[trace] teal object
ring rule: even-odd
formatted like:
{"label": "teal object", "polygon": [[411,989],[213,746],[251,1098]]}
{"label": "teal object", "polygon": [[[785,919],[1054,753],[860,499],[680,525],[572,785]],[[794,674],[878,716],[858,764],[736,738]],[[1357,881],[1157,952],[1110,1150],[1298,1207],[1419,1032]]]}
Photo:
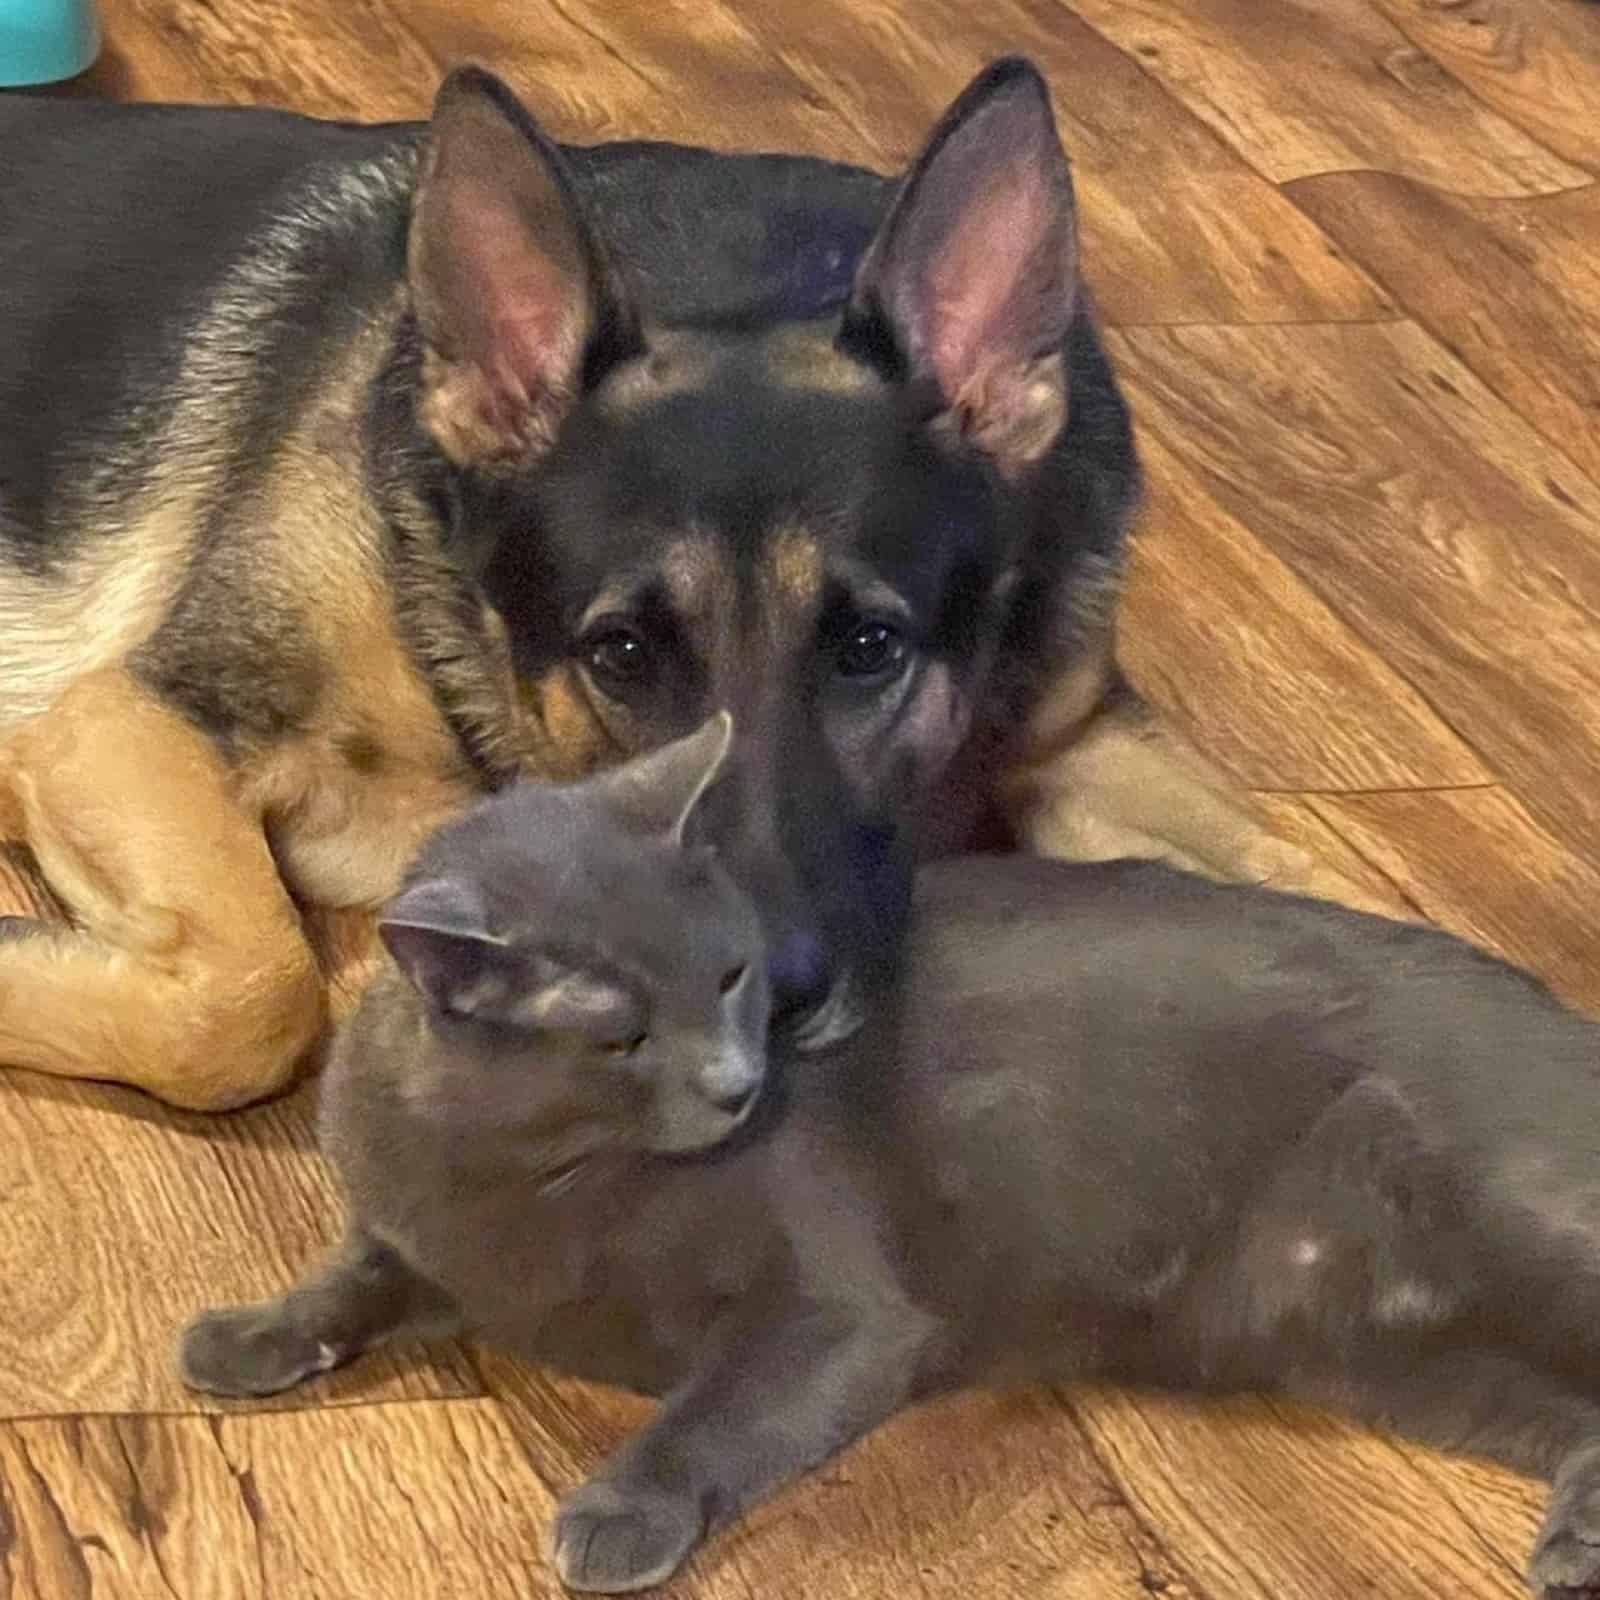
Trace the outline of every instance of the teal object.
{"label": "teal object", "polygon": [[0,88],[51,83],[74,76],[93,64],[102,46],[97,0],[0,0]]}

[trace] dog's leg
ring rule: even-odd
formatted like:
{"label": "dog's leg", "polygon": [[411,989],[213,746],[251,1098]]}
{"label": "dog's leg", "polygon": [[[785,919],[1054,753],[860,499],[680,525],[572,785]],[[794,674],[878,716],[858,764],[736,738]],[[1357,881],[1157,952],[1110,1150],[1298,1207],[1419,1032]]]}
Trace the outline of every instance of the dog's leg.
{"label": "dog's leg", "polygon": [[[1168,726],[1108,664],[1081,663],[1059,696],[1045,704],[1057,713],[1055,727],[1030,738],[1033,751],[1007,777],[1006,790],[1018,836],[1034,852],[1076,860],[1105,860],[1126,857],[1156,859],[1221,880],[1254,884],[1336,900],[1360,898],[1345,876],[1274,832],[1226,777]],[[1099,690],[1074,720],[1061,719],[1058,711],[1075,686],[1080,701]]]}
{"label": "dog's leg", "polygon": [[188,1324],[180,1338],[177,1364],[183,1381],[193,1389],[230,1396],[274,1394],[347,1363],[366,1350],[399,1338],[433,1339],[452,1336],[460,1330],[460,1316],[449,1296],[421,1277],[391,1248],[355,1226],[329,1261],[301,1284],[273,1300],[204,1312]]}
{"label": "dog's leg", "polygon": [[83,679],[42,715],[18,727],[0,749],[0,836],[29,845],[46,880],[72,911],[75,928],[43,926],[0,946],[0,1062],[61,1076],[106,1079],[134,1085],[176,1105],[209,1111],[236,1106],[280,1090],[323,1028],[324,989],[294,906],[281,882],[260,821],[241,812],[231,798],[228,772],[209,740],[118,670]]}

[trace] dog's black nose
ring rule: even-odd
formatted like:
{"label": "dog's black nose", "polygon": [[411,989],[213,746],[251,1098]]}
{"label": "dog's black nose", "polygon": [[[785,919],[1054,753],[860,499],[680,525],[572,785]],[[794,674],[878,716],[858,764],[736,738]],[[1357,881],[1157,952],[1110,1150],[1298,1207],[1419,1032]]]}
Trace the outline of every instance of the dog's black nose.
{"label": "dog's black nose", "polygon": [[769,974],[773,993],[774,1013],[784,1017],[799,1017],[814,1011],[826,1000],[833,981],[833,975],[826,950],[818,936],[805,932],[792,932],[776,941],[769,962]]}

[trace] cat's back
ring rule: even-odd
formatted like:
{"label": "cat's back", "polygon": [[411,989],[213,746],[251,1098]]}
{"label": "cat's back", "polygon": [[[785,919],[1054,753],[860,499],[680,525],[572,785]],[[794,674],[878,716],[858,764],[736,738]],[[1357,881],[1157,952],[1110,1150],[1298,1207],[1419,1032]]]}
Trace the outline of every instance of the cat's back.
{"label": "cat's back", "polygon": [[1005,986],[1017,994],[1119,979],[1140,990],[1184,971],[1229,971],[1242,986],[1276,982],[1287,969],[1323,976],[1471,971],[1491,967],[1516,982],[1524,976],[1441,931],[1295,895],[1210,880],[1148,861],[1076,863],[1022,855],[971,855],[933,864],[918,876],[913,927],[914,963],[947,981]]}
{"label": "cat's back", "polygon": [[911,950],[914,984],[954,996],[1003,991],[1020,1001],[1058,993],[1150,995],[1187,976],[1228,972],[1236,985],[1275,984],[1287,969],[1328,974],[1385,967],[1416,944],[1453,946],[1433,932],[1298,897],[1216,883],[1151,862],[1072,863],[1023,855],[958,857],[926,868],[917,881]]}
{"label": "cat's back", "polygon": [[1252,1048],[1278,1061],[1339,1059],[1352,1071],[1392,1071],[1423,1090],[1502,1078],[1504,1061],[1521,1057],[1535,1077],[1559,1079],[1577,1061],[1600,1060],[1600,1030],[1561,1005],[1534,977],[1440,930],[1265,889],[1221,884],[1150,862],[1069,863],[1028,857],[973,856],[934,865],[919,877],[908,968],[912,1054],[937,1065],[958,1048],[973,1067],[1026,1055],[1082,1064],[1080,1076],[1094,1076],[1093,1055],[1114,1054],[1122,1069],[1150,1060],[1153,1073],[1185,1060],[1196,1080],[1247,1072]]}

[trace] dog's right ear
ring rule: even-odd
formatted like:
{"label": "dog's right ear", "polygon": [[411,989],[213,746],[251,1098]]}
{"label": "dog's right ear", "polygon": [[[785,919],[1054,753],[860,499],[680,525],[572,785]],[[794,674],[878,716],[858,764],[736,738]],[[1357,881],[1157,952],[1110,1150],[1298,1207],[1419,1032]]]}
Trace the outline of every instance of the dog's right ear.
{"label": "dog's right ear", "polygon": [[1075,213],[1069,166],[1057,132],[1046,82],[1028,61],[1016,57],[999,60],[975,78],[946,112],[911,171],[859,268],[841,342],[928,397],[928,413],[942,431],[977,448],[1008,475],[1024,471],[1048,451],[1066,422],[1069,399],[1063,344],[1074,315],[1078,291]]}
{"label": "dog's right ear", "polygon": [[408,244],[408,278],[424,345],[419,415],[444,453],[457,464],[493,470],[525,467],[547,451],[585,383],[611,362],[639,352],[642,343],[637,313],[586,215],[559,152],[503,82],[479,68],[452,71],[439,90],[422,156]]}

